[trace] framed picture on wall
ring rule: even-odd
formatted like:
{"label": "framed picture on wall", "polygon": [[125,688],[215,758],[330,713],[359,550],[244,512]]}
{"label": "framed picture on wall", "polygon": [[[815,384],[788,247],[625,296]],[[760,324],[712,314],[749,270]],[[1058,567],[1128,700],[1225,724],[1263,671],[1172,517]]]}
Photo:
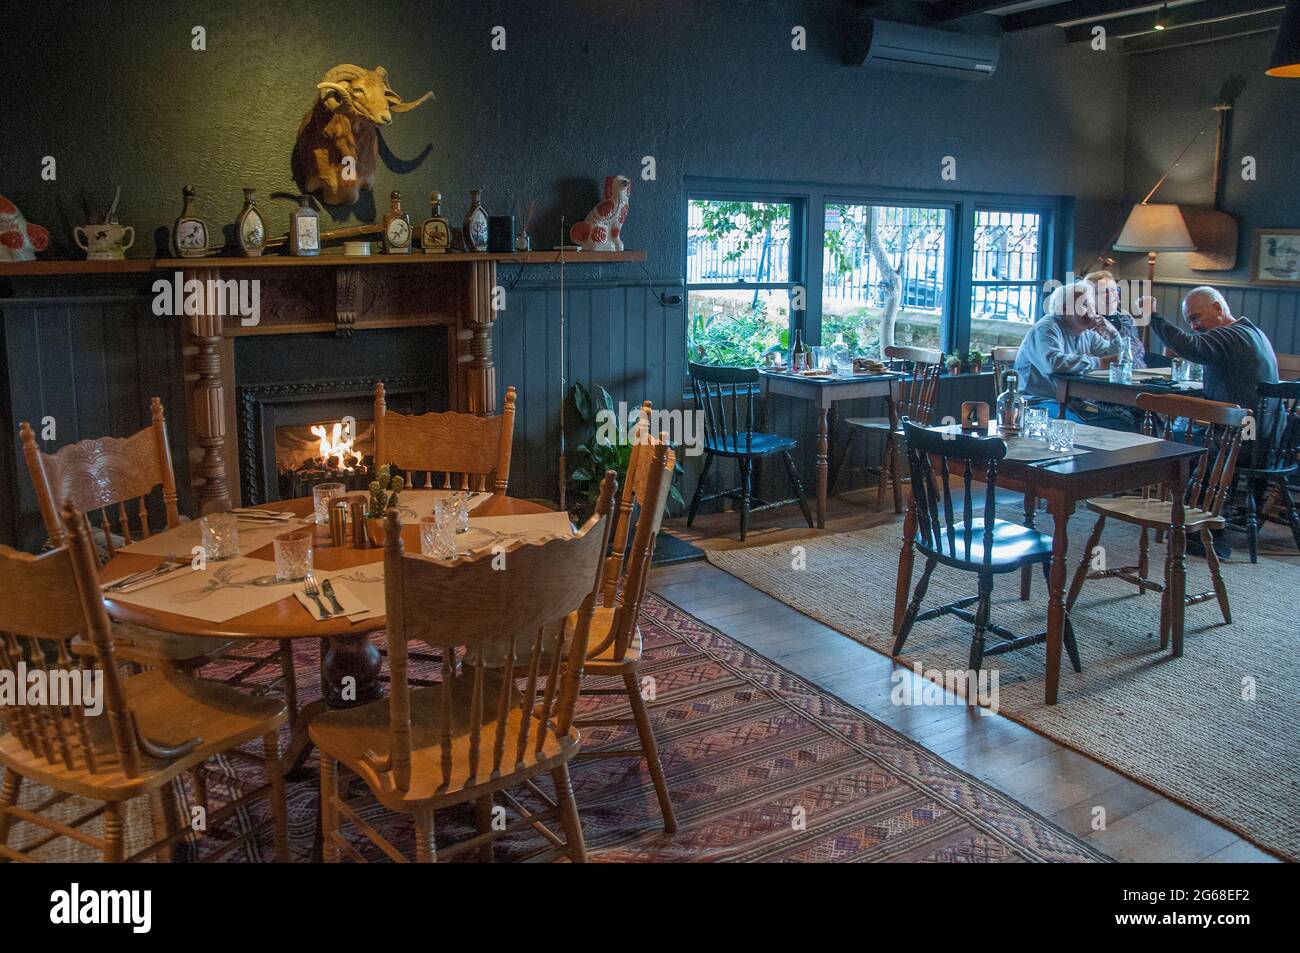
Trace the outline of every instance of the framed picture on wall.
{"label": "framed picture on wall", "polygon": [[1300,287],[1300,229],[1261,228],[1254,231],[1253,240],[1251,276],[1251,283]]}

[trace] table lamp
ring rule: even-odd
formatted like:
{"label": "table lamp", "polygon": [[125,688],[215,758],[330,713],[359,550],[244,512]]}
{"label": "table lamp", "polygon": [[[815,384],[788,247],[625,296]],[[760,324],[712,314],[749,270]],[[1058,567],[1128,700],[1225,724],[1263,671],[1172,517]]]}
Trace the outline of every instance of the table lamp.
{"label": "table lamp", "polygon": [[1294,78],[1300,77],[1300,0],[1288,0],[1278,35],[1266,74],[1271,76]]}
{"label": "table lamp", "polygon": [[[1115,250],[1123,252],[1146,252],[1148,267],[1148,293],[1154,295],[1155,264],[1158,252],[1184,252],[1195,251],[1196,247],[1188,231],[1179,207],[1174,204],[1150,204],[1145,201],[1134,205],[1122,229],[1113,246]],[[1142,331],[1144,345],[1149,342],[1148,325],[1143,324]]]}

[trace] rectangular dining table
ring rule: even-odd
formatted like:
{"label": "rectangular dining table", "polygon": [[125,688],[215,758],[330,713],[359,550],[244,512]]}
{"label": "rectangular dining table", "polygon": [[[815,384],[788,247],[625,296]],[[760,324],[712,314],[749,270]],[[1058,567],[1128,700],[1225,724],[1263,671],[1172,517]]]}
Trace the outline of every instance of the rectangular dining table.
{"label": "rectangular dining table", "polygon": [[895,385],[907,376],[899,373],[838,375],[832,376],[809,376],[792,372],[762,369],[760,373],[765,406],[770,396],[782,396],[811,401],[818,409],[816,522],[819,529],[825,528],[829,479],[830,446],[835,420],[835,404],[840,401],[882,397],[891,401]]}
{"label": "rectangular dining table", "polygon": [[1056,374],[1052,376],[1055,384],[1059,418],[1064,416],[1069,399],[1081,399],[1133,407],[1137,407],[1137,396],[1142,393],[1175,394],[1200,397],[1204,395],[1201,382],[1183,382],[1170,387],[1167,376],[1148,371],[1134,370],[1131,382],[1127,384],[1110,382],[1107,375],[1099,372],[1084,374]]}
{"label": "rectangular dining table", "polygon": [[[1079,501],[1160,483],[1167,488],[1173,502],[1166,559],[1167,575],[1166,601],[1173,657],[1180,657],[1183,650],[1185,579],[1185,534],[1183,494],[1194,462],[1205,452],[1204,448],[1166,440],[1156,440],[1116,449],[1095,449],[1064,459],[1046,450],[1042,460],[1004,459],[998,469],[998,486],[1025,494],[1026,525],[1033,526],[1036,499],[1043,499],[1054,521],[1052,560],[1048,583],[1045,702],[1050,705],[1057,703],[1060,674],[1060,659],[1066,615],[1065,600],[1068,551],[1068,521]],[[913,568],[916,519],[910,494],[903,527],[892,631],[897,638],[906,609]],[[1087,448],[1090,435],[1098,429],[1079,424],[1075,448]],[[1118,438],[1105,436],[1119,432],[1107,431],[1095,435],[1098,442],[1112,442]],[[1021,598],[1028,599],[1026,579],[1022,576]]]}

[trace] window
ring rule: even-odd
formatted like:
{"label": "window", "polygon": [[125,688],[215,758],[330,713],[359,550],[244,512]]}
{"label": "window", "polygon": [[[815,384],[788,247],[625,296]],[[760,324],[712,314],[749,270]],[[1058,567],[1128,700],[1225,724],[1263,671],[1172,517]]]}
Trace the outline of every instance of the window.
{"label": "window", "polygon": [[1037,211],[977,209],[974,218],[972,287],[970,321],[970,349],[987,354],[994,346],[1018,346],[1038,316],[1039,299],[1045,277],[1043,248],[1047,216]]}
{"label": "window", "polygon": [[793,202],[736,200],[719,198],[689,198],[688,203],[687,254],[688,353],[691,360],[707,363],[753,366],[762,363],[763,354],[770,349],[789,347],[791,294],[796,283],[795,208]]}
{"label": "window", "polygon": [[855,354],[883,356],[883,346],[890,344],[940,347],[948,296],[947,282],[949,238],[952,216],[948,209],[885,205],[828,203],[825,208],[823,249],[821,343],[830,344],[840,336]]}

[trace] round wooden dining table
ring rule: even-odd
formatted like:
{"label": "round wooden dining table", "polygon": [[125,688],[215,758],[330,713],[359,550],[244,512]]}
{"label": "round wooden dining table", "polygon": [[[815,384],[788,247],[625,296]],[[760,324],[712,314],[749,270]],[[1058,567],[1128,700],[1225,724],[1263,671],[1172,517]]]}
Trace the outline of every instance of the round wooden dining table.
{"label": "round wooden dining table", "polygon": [[[370,702],[382,697],[380,653],[370,640],[371,633],[386,627],[385,615],[354,621],[347,618],[315,620],[294,595],[219,623],[174,612],[157,610],[113,599],[110,592],[104,600],[111,619],[165,632],[228,641],[278,641],[311,638],[322,638],[321,667],[322,698],[296,711],[296,698],[288,697],[292,738],[285,760],[286,767],[301,762],[307,752],[307,727],[314,715],[327,708],[343,708]],[[327,526],[310,523],[314,533],[313,568],[325,572],[381,562],[384,557],[384,547],[355,548],[350,541],[339,547],[332,546]],[[496,494],[474,507],[471,517],[512,516],[552,512],[549,506]],[[101,584],[159,564],[160,556],[120,552],[102,566],[99,575]],[[309,498],[275,502],[274,509],[306,516],[312,512],[313,501]],[[411,521],[403,526],[403,542],[408,552],[420,552],[419,524]],[[273,547],[270,543],[242,555],[274,562]],[[410,495],[422,490],[407,490]]]}

